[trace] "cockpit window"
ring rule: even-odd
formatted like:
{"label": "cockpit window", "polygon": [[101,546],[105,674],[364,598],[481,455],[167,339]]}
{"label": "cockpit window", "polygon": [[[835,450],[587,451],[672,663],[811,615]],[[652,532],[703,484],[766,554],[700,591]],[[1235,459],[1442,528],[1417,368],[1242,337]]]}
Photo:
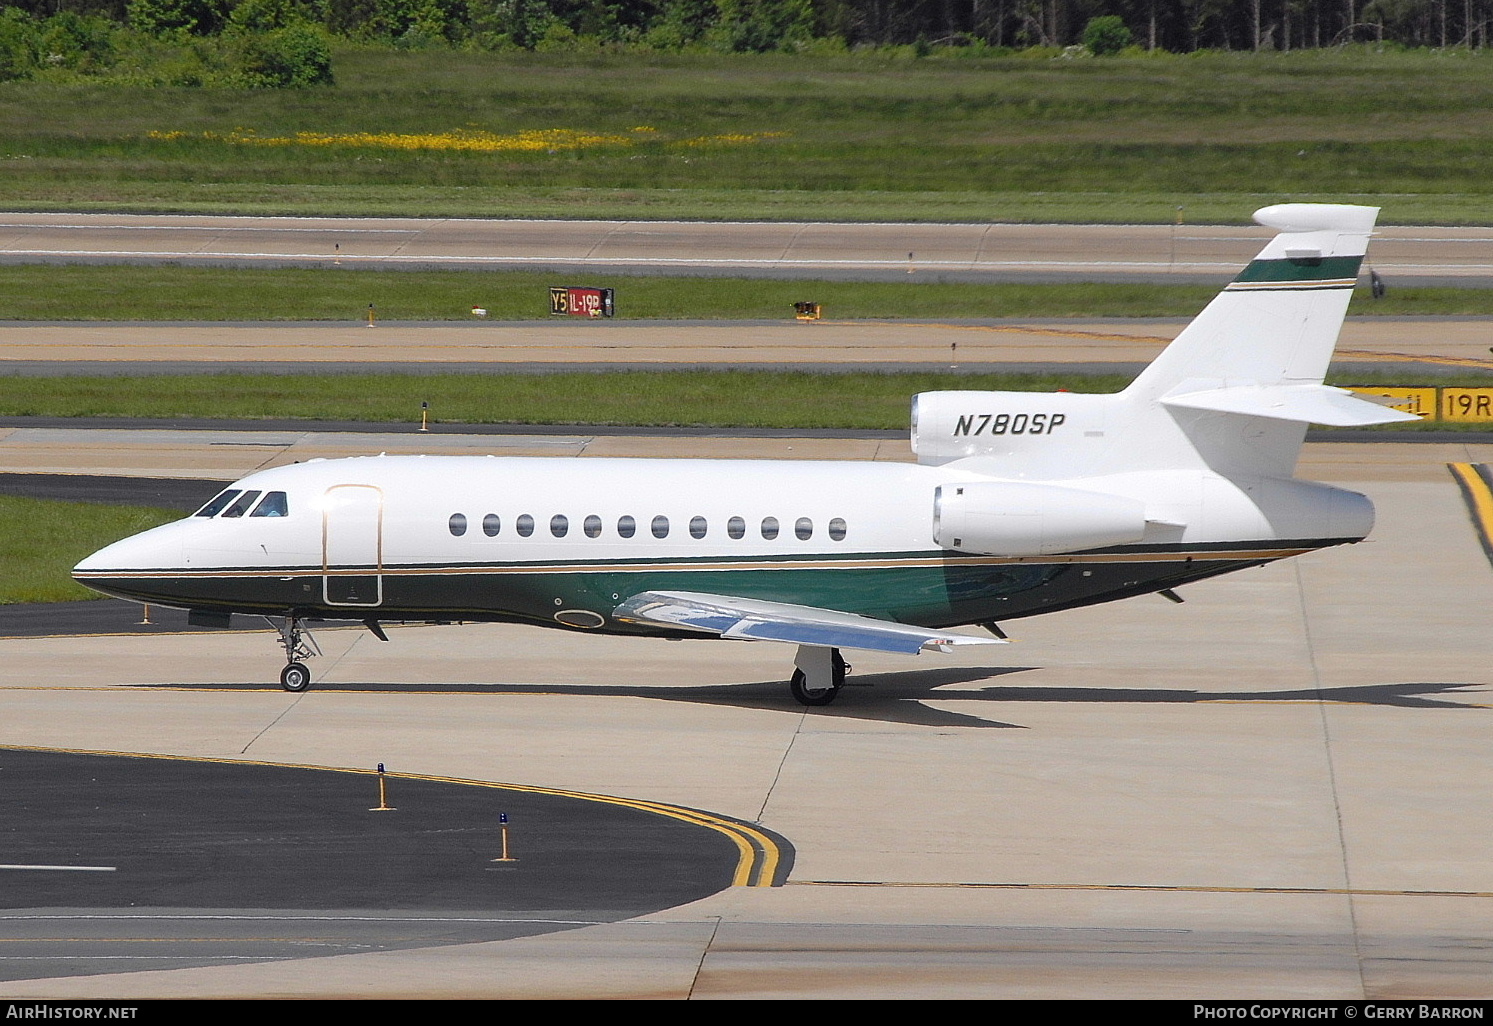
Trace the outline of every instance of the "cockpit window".
{"label": "cockpit window", "polygon": [[262,493],[258,490],[250,490],[244,492],[228,506],[220,516],[227,518],[242,517],[253,504],[255,499]]}
{"label": "cockpit window", "polygon": [[284,517],[288,515],[288,505],[287,494],[281,490],[267,493],[250,515],[252,517]]}
{"label": "cockpit window", "polygon": [[211,517],[215,516],[236,497],[240,494],[240,490],[234,489],[227,489],[219,494],[197,512],[194,516],[203,517]]}

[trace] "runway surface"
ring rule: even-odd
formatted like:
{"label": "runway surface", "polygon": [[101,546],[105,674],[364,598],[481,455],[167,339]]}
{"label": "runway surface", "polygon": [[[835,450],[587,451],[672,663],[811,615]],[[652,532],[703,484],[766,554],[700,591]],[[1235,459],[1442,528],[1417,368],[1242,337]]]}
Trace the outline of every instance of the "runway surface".
{"label": "runway surface", "polygon": [[[401,772],[548,787],[673,804],[767,827],[792,843],[795,861],[783,887],[731,887],[669,909],[537,936],[405,945],[415,926],[386,927],[399,950],[266,952],[257,930],[172,928],[211,941],[215,964],[7,982],[6,996],[862,997],[1486,998],[1493,989],[1490,751],[1493,575],[1447,462],[1493,460],[1488,443],[1367,444],[1308,444],[1300,474],[1366,491],[1380,512],[1371,540],[1184,588],[1181,607],[1151,597],[1020,621],[1015,644],[999,652],[913,659],[865,654],[835,706],[796,708],[782,683],[789,658],[778,646],[601,638],[495,625],[394,628],[385,646],[361,628],[324,630],[313,691],[290,696],[272,685],[280,654],[268,632],[0,639],[0,745],[331,767],[398,766]],[[55,463],[80,472],[214,479],[269,461],[423,440],[435,451],[525,451],[907,459],[905,443],[890,439],[405,436],[289,433],[244,447],[168,432],[54,433],[0,439],[0,470]],[[58,956],[82,921],[17,919],[0,919],[0,957]],[[138,921],[89,951],[118,956],[147,935]],[[419,902],[396,886],[385,903]]]}
{"label": "runway surface", "polygon": [[[1201,225],[1159,226],[641,222],[0,213],[0,262],[172,262],[225,265],[340,265],[349,267],[530,269],[575,273],[752,275],[768,277],[972,281],[1009,280],[1228,281],[1258,250],[1271,229]],[[1381,227],[1375,240],[1372,266],[1394,283],[1493,285],[1493,230],[1484,228]]]}

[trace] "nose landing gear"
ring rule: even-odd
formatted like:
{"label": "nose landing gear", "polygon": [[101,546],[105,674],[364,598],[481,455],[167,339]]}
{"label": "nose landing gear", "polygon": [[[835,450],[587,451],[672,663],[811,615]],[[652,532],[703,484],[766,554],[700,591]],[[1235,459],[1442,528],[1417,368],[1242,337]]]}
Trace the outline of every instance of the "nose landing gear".
{"label": "nose landing gear", "polygon": [[296,693],[303,692],[309,688],[311,680],[309,668],[304,664],[299,662],[291,662],[281,671],[280,682],[283,689],[289,692]]}
{"label": "nose landing gear", "polygon": [[280,642],[286,654],[287,664],[281,672],[280,681],[283,690],[294,693],[305,692],[309,687],[312,679],[308,667],[301,661],[321,654],[313,636],[301,627],[300,619],[292,613],[288,613],[276,627],[280,635]]}

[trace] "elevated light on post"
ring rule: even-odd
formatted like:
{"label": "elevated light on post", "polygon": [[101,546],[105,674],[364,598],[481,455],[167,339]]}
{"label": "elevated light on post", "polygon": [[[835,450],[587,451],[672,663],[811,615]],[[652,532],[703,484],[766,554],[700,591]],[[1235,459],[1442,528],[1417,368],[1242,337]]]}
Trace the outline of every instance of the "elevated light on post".
{"label": "elevated light on post", "polygon": [[382,763],[377,764],[377,772],[379,787],[379,805],[368,811],[397,811],[392,807],[388,806],[386,799],[385,765]]}
{"label": "elevated light on post", "polygon": [[506,812],[500,812],[501,841],[502,851],[501,857],[491,860],[494,862],[512,862],[517,860],[509,856],[508,833],[508,817]]}

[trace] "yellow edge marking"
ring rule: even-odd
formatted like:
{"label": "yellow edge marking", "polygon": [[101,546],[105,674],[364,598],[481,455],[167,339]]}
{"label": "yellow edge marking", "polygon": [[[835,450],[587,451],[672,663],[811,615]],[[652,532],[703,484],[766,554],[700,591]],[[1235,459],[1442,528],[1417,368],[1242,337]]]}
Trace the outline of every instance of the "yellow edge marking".
{"label": "yellow edge marking", "polygon": [[[897,325],[920,328],[1009,334],[1042,335],[1063,338],[1084,338],[1100,340],[1125,341],[1169,345],[1173,339],[1161,336],[1097,332],[1037,327],[1033,326],[955,325],[915,322],[863,321],[817,322],[845,326],[860,324]],[[1493,361],[1480,359],[1343,349],[1336,349],[1336,355],[1365,361],[1422,363],[1489,369],[1493,369]]]}
{"label": "yellow edge marking", "polygon": [[931,882],[797,880],[789,882],[788,886],[936,888],[968,889],[1158,892],[1313,895],[1440,897],[1493,898],[1493,891],[1477,891],[1286,887],[1118,884],[978,882]]}
{"label": "yellow edge marking", "polygon": [[[980,332],[1150,343],[1164,346],[1174,339],[1159,336],[1045,328],[1032,326],[982,325],[954,325],[929,322],[864,320],[858,321],[821,321],[811,323],[841,326],[875,325],[971,332]],[[1493,369],[1493,361],[1440,356],[1338,349],[1336,355],[1368,361],[1393,362],[1411,362]],[[458,353],[483,349],[552,352],[549,347],[526,345],[432,345],[422,347],[422,352],[448,349]],[[721,350],[753,349],[758,350],[782,349],[800,352],[801,346],[752,343],[740,345],[714,345],[709,348]],[[291,343],[274,343],[268,346],[233,345],[217,347],[224,350],[239,349],[256,353],[265,348],[295,348]],[[879,351],[889,347],[881,344],[860,345],[842,344],[832,348],[845,351]],[[139,347],[132,345],[77,344],[70,347],[76,349],[116,348],[134,351]],[[380,347],[364,345],[329,345],[321,349],[346,349],[359,352],[366,352]],[[631,346],[595,345],[587,349],[636,351]],[[262,442],[251,446],[257,448],[286,448],[284,443]],[[20,359],[20,357],[0,357],[0,364]],[[567,433],[578,438],[585,435],[583,429]],[[381,347],[390,349],[407,348],[405,343]]]}
{"label": "yellow edge marking", "polygon": [[[1150,342],[1164,345],[1170,343],[1171,339],[1159,336],[1123,334],[1018,325],[960,325],[930,322],[870,320],[842,321],[822,321],[815,323],[845,327],[871,325],[934,329],[956,331],[1048,336],[1063,338],[1087,338],[1101,340]],[[869,349],[881,349],[887,346],[864,346]]]}
{"label": "yellow edge marking", "polygon": [[[576,799],[630,808],[659,815],[714,830],[729,837],[738,849],[738,863],[731,886],[771,887],[780,859],[779,847],[767,834],[748,825],[704,812],[651,801],[538,786],[478,780],[440,775],[396,772],[384,774],[389,778],[427,781]],[[377,777],[376,771],[347,767],[106,750],[94,750],[5,744],[0,750],[92,755],[245,766],[315,770]],[[754,874],[757,864],[757,850],[762,851],[760,871]]]}
{"label": "yellow edge marking", "polygon": [[1448,463],[1448,468],[1461,486],[1484,550],[1493,558],[1493,492],[1471,463]]}
{"label": "yellow edge marking", "polygon": [[1420,363],[1488,369],[1493,369],[1493,361],[1465,358],[1409,354],[1393,352],[1377,352],[1357,350],[1340,349],[1335,352],[1338,357],[1350,357],[1367,361]]}

